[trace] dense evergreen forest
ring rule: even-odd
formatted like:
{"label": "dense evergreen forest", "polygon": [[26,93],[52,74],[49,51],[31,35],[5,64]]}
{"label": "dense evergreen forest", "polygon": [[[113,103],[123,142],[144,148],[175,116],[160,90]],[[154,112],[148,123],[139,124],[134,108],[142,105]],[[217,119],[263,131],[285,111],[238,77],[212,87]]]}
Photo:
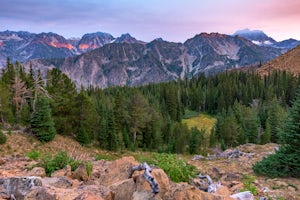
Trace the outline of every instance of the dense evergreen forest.
{"label": "dense evergreen forest", "polygon": [[[48,71],[46,79],[42,79],[40,71],[34,72],[31,67],[29,73],[25,73],[24,69],[17,61],[14,65],[7,59],[7,67],[3,69],[0,81],[0,119],[2,123],[30,127],[30,131],[41,141],[51,141],[57,133],[73,137],[83,145],[92,145],[109,150],[135,149],[140,148],[146,150],[175,153],[205,153],[207,148],[218,146],[222,148],[232,147],[249,142],[262,144],[270,142],[278,142],[277,130],[282,128],[288,111],[295,96],[297,88],[300,84],[300,76],[296,77],[286,72],[276,71],[263,78],[255,72],[232,71],[209,76],[200,73],[197,77],[180,79],[166,83],[151,84],[138,87],[112,87],[104,89],[92,87],[86,89],[82,88],[78,90],[68,77],[56,68]],[[217,123],[208,138],[204,130],[188,129],[186,125],[181,123],[181,119],[188,117],[191,111],[202,112],[217,117]]]}

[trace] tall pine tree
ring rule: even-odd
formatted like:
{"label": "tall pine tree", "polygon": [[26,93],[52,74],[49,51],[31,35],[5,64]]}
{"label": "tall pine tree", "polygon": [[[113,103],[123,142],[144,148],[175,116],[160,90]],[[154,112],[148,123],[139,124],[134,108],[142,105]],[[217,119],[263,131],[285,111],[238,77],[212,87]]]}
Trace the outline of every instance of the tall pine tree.
{"label": "tall pine tree", "polygon": [[279,130],[280,144],[280,149],[276,153],[269,156],[269,157],[265,158],[254,166],[254,171],[259,174],[267,175],[273,177],[279,176],[288,177],[288,176],[295,177],[300,177],[300,86],[298,86],[297,94],[296,95],[296,99],[293,103],[292,107],[289,111],[288,116],[285,121],[283,129]]}
{"label": "tall pine tree", "polygon": [[36,111],[33,114],[33,116],[31,120],[31,126],[33,134],[41,141],[43,142],[47,142],[53,140],[55,136],[56,132],[54,125],[54,123],[51,117],[51,110],[48,99],[43,97],[37,99]]}

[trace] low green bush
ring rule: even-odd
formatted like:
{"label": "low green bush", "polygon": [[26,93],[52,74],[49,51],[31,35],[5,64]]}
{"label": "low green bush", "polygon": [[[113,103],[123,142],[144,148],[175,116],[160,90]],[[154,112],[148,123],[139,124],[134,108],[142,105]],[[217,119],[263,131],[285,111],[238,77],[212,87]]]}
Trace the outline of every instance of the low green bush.
{"label": "low green bush", "polygon": [[72,171],[76,169],[82,163],[79,161],[75,160],[69,156],[68,155],[66,152],[62,151],[59,151],[53,158],[51,154],[47,154],[41,157],[41,161],[39,165],[45,169],[47,176],[51,176],[51,173],[57,170],[62,169],[67,165],[70,165]]}
{"label": "low green bush", "polygon": [[161,153],[163,154],[156,153],[154,153],[147,157],[143,156],[139,156],[138,155],[137,160],[141,162],[146,162],[150,165],[154,165],[163,169],[168,176],[169,176],[172,181],[177,182],[188,182],[190,178],[191,178],[195,177],[198,173],[198,171],[195,166],[189,165],[186,160],[182,159],[179,159],[177,155],[171,154]]}
{"label": "low green bush", "polygon": [[250,191],[253,195],[257,195],[258,193],[256,186],[253,184],[255,180],[255,177],[250,175],[244,175],[243,178],[243,182],[244,188],[240,191]]}
{"label": "low green bush", "polygon": [[272,178],[279,177],[286,177],[290,175],[290,171],[288,166],[281,162],[284,159],[285,155],[283,154],[278,153],[276,154],[272,154],[265,158],[263,158],[263,160],[254,164],[253,169],[256,174],[261,175],[268,176]]}
{"label": "low green bush", "polygon": [[41,153],[36,149],[34,149],[32,150],[24,155],[26,155],[26,156],[32,160],[36,160],[36,161],[41,157]]}
{"label": "low green bush", "polygon": [[[0,130],[0,144],[5,144],[7,140],[7,139],[6,135],[3,133],[1,129]],[[1,128],[1,127],[0,126],[0,128]]]}
{"label": "low green bush", "polygon": [[87,175],[90,176],[93,168],[93,166],[91,162],[86,161],[85,163]]}

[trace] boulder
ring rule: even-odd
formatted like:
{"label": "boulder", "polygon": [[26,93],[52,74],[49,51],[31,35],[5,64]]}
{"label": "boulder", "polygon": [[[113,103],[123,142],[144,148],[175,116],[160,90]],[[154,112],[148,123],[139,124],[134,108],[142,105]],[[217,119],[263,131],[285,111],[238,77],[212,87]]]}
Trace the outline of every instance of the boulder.
{"label": "boulder", "polygon": [[233,200],[233,198],[227,196],[215,195],[205,192],[204,192],[200,190],[194,186],[191,186],[186,183],[180,183],[178,184],[174,184],[169,191],[168,191],[163,199],[166,200],[187,200],[191,199],[196,200]]}
{"label": "boulder", "polygon": [[244,184],[240,182],[234,181],[232,182],[231,183],[231,187],[228,189],[233,193],[239,192],[243,187],[244,189]]}
{"label": "boulder", "polygon": [[[158,195],[161,197],[164,197],[165,193],[170,189],[170,181],[168,177],[162,169],[153,169],[151,173],[157,182],[159,186],[159,191]],[[142,174],[138,176],[136,180],[137,187],[137,191],[147,191],[147,190],[151,191],[151,188],[149,184],[144,177],[144,175]]]}
{"label": "boulder", "polygon": [[93,169],[91,175],[91,180],[95,180],[95,181],[99,182],[100,185],[109,186],[115,183],[128,179],[131,171],[132,166],[139,165],[139,163],[131,156],[129,157],[123,157],[120,159],[113,161],[109,161],[101,160],[94,162],[93,163]]}
{"label": "boulder", "polygon": [[244,191],[246,192],[242,192],[235,194],[234,194],[229,197],[235,198],[233,199],[244,200],[254,200],[254,198],[253,194],[249,191]]}
{"label": "boulder", "polygon": [[65,189],[72,188],[73,184],[73,181],[66,177],[52,177],[50,178],[49,177],[42,179],[43,186],[44,185],[49,185],[53,186],[57,188],[63,188]]}
{"label": "boulder", "polygon": [[34,167],[33,169],[27,172],[27,176],[38,176],[43,178],[46,177],[46,173],[44,168],[40,167]]}
{"label": "boulder", "polygon": [[94,194],[87,192],[85,192],[81,194],[74,199],[75,200],[103,200],[103,198],[98,196],[95,196]]}
{"label": "boulder", "polygon": [[230,196],[231,194],[231,193],[227,187],[225,186],[220,186],[220,188],[219,186],[214,194],[219,195],[226,196]]}
{"label": "boulder", "polygon": [[132,200],[162,200],[162,198],[158,197],[160,196],[156,194],[156,195],[154,194],[150,191],[138,191],[134,193],[133,196]]}
{"label": "boulder", "polygon": [[136,190],[137,188],[136,184],[132,178],[131,179],[127,179],[117,183],[112,184],[109,188],[111,190],[115,193],[115,199],[130,200],[133,198],[133,194]]}
{"label": "boulder", "polygon": [[72,177],[72,174],[71,167],[72,166],[68,165],[62,169],[56,171],[51,174],[51,177],[59,177],[63,176]]}
{"label": "boulder", "polygon": [[52,192],[47,189],[43,187],[39,187],[29,192],[24,198],[24,200],[56,200],[58,199],[57,195],[52,193]]}
{"label": "boulder", "polygon": [[104,186],[98,185],[82,185],[75,189],[75,191],[86,192],[90,193],[96,196],[103,198],[105,200],[113,200],[115,199],[115,195],[113,191],[108,188]]}
{"label": "boulder", "polygon": [[0,179],[0,186],[2,189],[1,193],[3,193],[9,196],[13,196],[16,199],[20,200],[24,199],[26,195],[32,191],[36,186],[41,186],[42,184],[42,182],[40,178],[38,177],[12,177],[8,178]]}
{"label": "boulder", "polygon": [[80,181],[88,181],[89,179],[89,177],[87,173],[86,166],[83,162],[73,173],[72,176],[73,179],[76,179]]}

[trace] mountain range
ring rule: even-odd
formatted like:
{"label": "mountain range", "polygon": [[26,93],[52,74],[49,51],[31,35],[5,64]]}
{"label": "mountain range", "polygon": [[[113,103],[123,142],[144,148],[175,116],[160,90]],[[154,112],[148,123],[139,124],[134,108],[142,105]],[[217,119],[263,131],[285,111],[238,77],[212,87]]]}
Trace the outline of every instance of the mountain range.
{"label": "mountain range", "polygon": [[[107,33],[98,32],[96,33],[86,34],[81,38],[66,39],[58,34],[52,33],[43,33],[37,34],[26,32],[18,32],[8,31],[0,32],[0,60],[3,66],[8,56],[12,61],[19,60],[28,69],[31,64],[34,69],[39,69],[44,73],[49,69],[56,67],[66,74],[75,82],[78,87],[82,86],[86,87],[90,85],[98,86],[103,88],[114,85],[126,85],[133,86],[156,82],[174,80],[186,75],[191,76],[203,72],[207,74],[219,72],[232,68],[238,68],[243,66],[256,65],[267,62],[277,57],[291,48],[292,44],[296,44],[300,41],[288,40],[279,43],[267,36],[261,31],[248,31],[243,30],[232,35],[228,35],[217,33],[201,33],[188,40],[183,43],[177,43],[165,41],[160,38],[147,43],[136,39],[129,34],[124,34],[117,38]],[[260,41],[260,44],[254,41]]]}

